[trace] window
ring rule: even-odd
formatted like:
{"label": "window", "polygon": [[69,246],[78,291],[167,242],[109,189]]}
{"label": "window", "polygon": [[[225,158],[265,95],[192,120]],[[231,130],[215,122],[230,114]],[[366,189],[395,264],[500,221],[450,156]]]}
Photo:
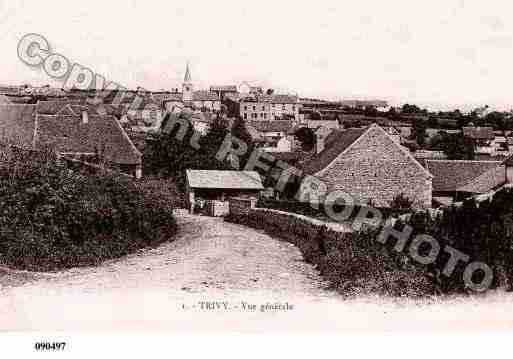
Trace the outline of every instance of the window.
{"label": "window", "polygon": [[296,110],[296,106],[294,104],[292,107],[292,111],[295,111]]}
{"label": "window", "polygon": [[247,113],[244,113],[244,119],[247,119]]}
{"label": "window", "polygon": [[253,106],[253,111],[256,111],[256,106]]}
{"label": "window", "polygon": [[265,111],[265,106],[263,104],[262,109],[262,111]]}
{"label": "window", "polygon": [[282,105],[282,110],[285,110],[286,108],[285,104]]}
{"label": "window", "polygon": [[262,119],[264,117],[264,113],[262,111],[261,115]]}
{"label": "window", "polygon": [[244,111],[247,111],[247,106],[244,106]]}

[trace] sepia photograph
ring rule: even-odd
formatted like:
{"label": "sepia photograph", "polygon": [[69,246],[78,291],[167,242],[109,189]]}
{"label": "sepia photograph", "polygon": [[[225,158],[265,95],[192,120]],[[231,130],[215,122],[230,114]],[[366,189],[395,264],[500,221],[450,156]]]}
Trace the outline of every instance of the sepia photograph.
{"label": "sepia photograph", "polygon": [[[212,356],[215,344],[201,335],[226,335],[226,345],[238,358],[252,346],[281,357],[293,352],[278,352],[278,335],[289,336],[287,348],[309,357],[334,354],[299,349],[308,343],[313,348],[355,347],[345,355],[358,356],[371,349],[374,357],[386,354],[379,349],[391,345],[393,358],[412,356],[411,350],[398,350],[386,340],[425,338],[414,349],[432,359],[457,342],[475,343],[455,351],[468,358],[493,345],[482,355],[508,357],[506,350],[471,336],[492,334],[490,342],[512,343],[513,322],[513,4],[502,0],[388,1],[181,1],[70,1],[0,0],[0,227],[0,344],[33,355],[44,352],[78,355],[86,349],[101,353],[122,347],[130,354],[152,343],[184,345],[184,357]],[[450,342],[442,335],[471,335]]]}

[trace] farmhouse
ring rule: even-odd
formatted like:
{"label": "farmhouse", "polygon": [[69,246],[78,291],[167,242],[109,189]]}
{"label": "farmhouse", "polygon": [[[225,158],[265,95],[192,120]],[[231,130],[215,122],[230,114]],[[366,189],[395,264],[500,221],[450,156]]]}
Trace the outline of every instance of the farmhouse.
{"label": "farmhouse", "polygon": [[79,157],[86,160],[99,158],[108,164],[138,178],[142,176],[142,155],[135,147],[116,119],[112,116],[90,115],[88,111],[84,111],[79,115],[68,114],[69,109],[65,108],[65,114],[53,115],[38,114],[38,105],[0,105],[0,132],[2,140],[18,146],[37,149],[47,146],[54,148],[59,154],[71,157]]}
{"label": "farmhouse", "polygon": [[499,161],[441,160],[426,160],[426,167],[433,175],[433,199],[436,204],[447,205],[476,195],[488,193],[507,183],[507,160],[503,164]]}
{"label": "farmhouse", "polygon": [[188,206],[192,214],[195,203],[197,199],[208,200],[217,200],[224,201],[231,197],[240,197],[257,198],[264,188],[260,177],[258,173],[254,171],[238,171],[206,170],[186,170],[186,189]]}
{"label": "farmhouse", "polygon": [[410,154],[408,150],[399,144],[379,125],[374,124],[365,128],[354,128],[341,131],[334,130],[325,140],[323,144],[318,147],[323,149],[302,166],[304,173],[315,177],[323,181],[327,186],[328,193],[337,190],[346,192],[359,204],[371,204],[378,207],[388,207],[395,197],[401,194],[413,201],[415,207],[426,208],[431,206],[432,198],[432,175]]}

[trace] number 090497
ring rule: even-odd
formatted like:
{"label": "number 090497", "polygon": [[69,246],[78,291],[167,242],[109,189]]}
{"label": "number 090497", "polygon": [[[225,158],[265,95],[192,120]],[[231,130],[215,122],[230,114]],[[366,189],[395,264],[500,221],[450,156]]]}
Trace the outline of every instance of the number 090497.
{"label": "number 090497", "polygon": [[35,350],[40,351],[60,351],[64,350],[66,346],[66,342],[36,342],[34,346]]}

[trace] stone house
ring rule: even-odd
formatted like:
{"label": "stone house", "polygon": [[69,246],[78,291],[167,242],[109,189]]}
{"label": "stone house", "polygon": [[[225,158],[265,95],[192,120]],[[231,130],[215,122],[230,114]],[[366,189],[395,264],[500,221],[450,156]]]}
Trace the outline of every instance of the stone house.
{"label": "stone house", "polygon": [[287,116],[295,120],[299,120],[299,116],[300,104],[297,96],[293,95],[288,95],[275,94],[271,95],[250,95],[240,98],[240,103],[239,107],[240,111],[239,116],[245,120],[264,120],[262,121],[281,119],[285,116]]}
{"label": "stone house", "polygon": [[303,164],[303,172],[308,175],[314,176],[322,181],[327,185],[328,193],[337,190],[343,191],[351,195],[355,202],[361,204],[371,204],[378,207],[388,207],[395,197],[401,194],[413,201],[415,208],[430,208],[432,201],[432,175],[412,156],[408,150],[399,144],[379,125],[374,124],[365,128],[353,128],[340,131],[334,130],[325,140],[322,151]]}
{"label": "stone house", "polygon": [[[142,156],[114,116],[101,116],[92,109],[84,110],[77,115],[69,113],[68,103],[62,102],[63,110],[56,110],[57,115],[45,114],[43,112],[51,112],[51,104],[25,105],[0,105],[0,131],[3,139],[14,145],[35,149],[39,149],[49,146],[62,156],[84,159],[87,161],[100,160],[110,167],[118,169],[137,178],[142,177]],[[75,107],[73,111],[79,111]]]}
{"label": "stone house", "polygon": [[260,121],[254,120],[256,121],[247,121],[247,126],[256,130],[261,140],[259,141],[267,152],[291,152],[295,147],[295,139],[291,131],[294,125],[293,121],[284,120]]}

